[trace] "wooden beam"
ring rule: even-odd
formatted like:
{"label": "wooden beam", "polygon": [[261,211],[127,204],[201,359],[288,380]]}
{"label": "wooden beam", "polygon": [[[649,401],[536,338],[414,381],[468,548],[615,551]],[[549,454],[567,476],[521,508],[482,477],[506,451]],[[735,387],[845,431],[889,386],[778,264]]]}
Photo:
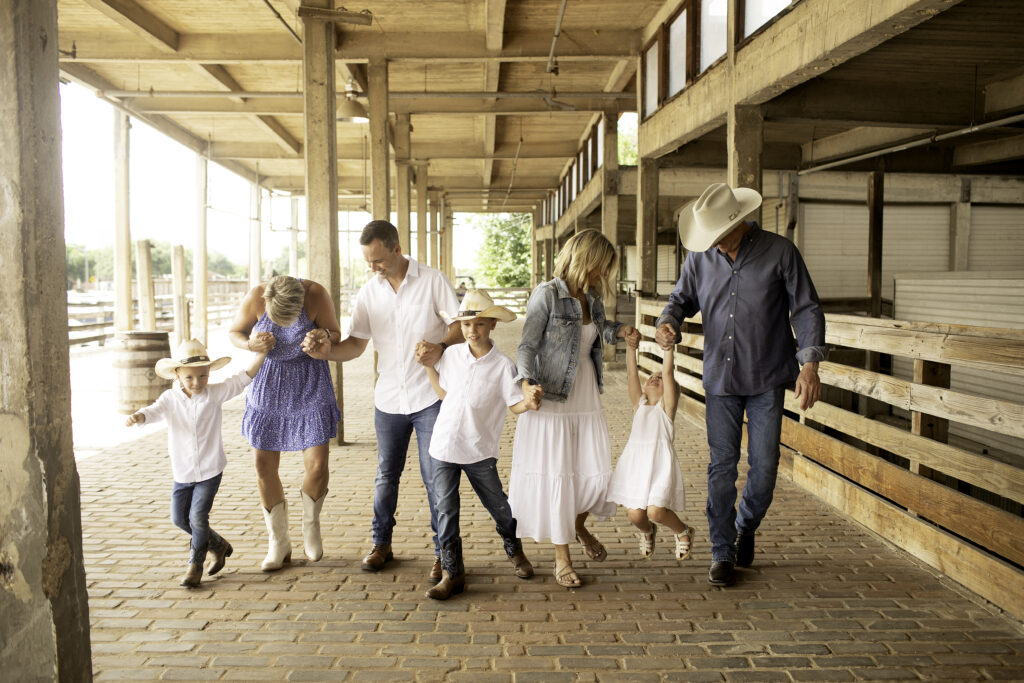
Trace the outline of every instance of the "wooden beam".
{"label": "wooden beam", "polygon": [[151,331],[156,331],[156,316],[154,288],[152,270],[152,256],[151,243],[147,238],[136,242],[136,256],[135,260],[138,309],[139,313],[139,329]]}
{"label": "wooden beam", "polygon": [[[236,93],[243,93],[244,89],[234,78],[223,65],[215,64],[198,64],[197,68],[199,72],[213,81],[225,87],[229,92]],[[240,103],[245,101],[245,97],[240,96],[236,97],[232,97],[231,100]]]}
{"label": "wooden beam", "polygon": [[252,120],[271,135],[281,148],[288,152],[296,154],[301,154],[303,149],[302,143],[289,132],[275,117],[267,115],[257,115],[252,117]]}
{"label": "wooden beam", "polygon": [[936,129],[899,127],[894,128],[861,126],[830,136],[810,141],[801,145],[802,163],[807,166],[868,152],[936,133]]}
{"label": "wooden beam", "polygon": [[884,190],[885,166],[884,157],[877,157],[875,169],[869,178],[867,191],[868,223],[868,260],[867,264],[868,284],[868,290],[871,303],[869,312],[872,317],[881,317],[882,282]]}
{"label": "wooden beam", "polygon": [[388,121],[388,61],[377,57],[369,63],[368,74],[370,87],[369,92],[370,101],[368,111],[370,119],[369,126],[370,141],[372,215],[374,219],[390,220],[390,151]]}
{"label": "wooden beam", "polygon": [[659,171],[656,160],[640,157],[637,173],[637,203],[636,243],[639,261],[638,265],[640,290],[644,296],[657,297],[657,247],[656,236],[657,230],[658,180]]}
{"label": "wooden beam", "polygon": [[298,17],[302,19],[317,20],[326,22],[341,23],[347,23],[357,25],[370,26],[373,22],[373,17],[372,13],[366,12],[354,12],[341,9],[332,9],[313,7],[300,5],[297,10]]}
{"label": "wooden beam", "polygon": [[[510,160],[516,157],[518,144],[497,144],[492,154],[485,154],[481,146],[474,144],[419,143],[411,145],[410,161],[449,160]],[[215,142],[210,145],[210,158],[219,160],[302,160],[302,154],[289,151],[277,145],[242,142]],[[517,156],[521,159],[565,159],[575,156],[576,148],[573,142],[532,143],[525,141]],[[338,146],[338,159],[361,159],[363,153],[361,144],[344,144]]]}
{"label": "wooden beam", "polygon": [[490,52],[498,52],[502,49],[504,41],[504,31],[506,4],[506,0],[485,0],[485,48]]}
{"label": "wooden beam", "polygon": [[120,111],[114,111],[114,198],[115,204],[114,227],[114,325],[116,331],[125,331],[132,330],[134,326],[131,285],[132,278],[131,265],[130,208],[130,119],[127,113]]}
{"label": "wooden beam", "polygon": [[1024,107],[1024,72],[1011,78],[985,85],[985,113],[989,116],[997,115],[1018,110]]}
{"label": "wooden beam", "polygon": [[146,40],[148,44],[165,51],[177,51],[180,37],[174,29],[133,0],[84,0],[84,2],[122,26],[130,30],[134,34]]}

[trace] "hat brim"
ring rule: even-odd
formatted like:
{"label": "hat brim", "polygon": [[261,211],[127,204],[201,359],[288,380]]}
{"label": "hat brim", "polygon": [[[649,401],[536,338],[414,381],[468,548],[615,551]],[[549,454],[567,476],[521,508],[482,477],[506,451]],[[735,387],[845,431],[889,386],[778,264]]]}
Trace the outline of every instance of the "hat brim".
{"label": "hat brim", "polygon": [[516,314],[506,307],[495,305],[481,311],[470,314],[461,312],[453,316],[448,316],[453,322],[469,320],[479,317],[494,318],[501,322],[510,322],[516,319]]}
{"label": "hat brim", "polygon": [[698,227],[693,210],[699,198],[695,199],[683,206],[678,215],[677,226],[680,240],[686,249],[693,252],[702,252],[708,250],[737,225],[744,221],[761,206],[762,198],[758,191],[748,188],[736,188],[733,192],[740,207],[737,217],[711,230]]}
{"label": "hat brim", "polygon": [[215,371],[227,365],[231,361],[230,357],[223,357],[212,361],[198,361],[190,363],[182,363],[170,358],[164,358],[157,361],[155,368],[156,374],[162,378],[171,380],[176,379],[176,369],[183,367],[192,367],[209,366],[210,372]]}

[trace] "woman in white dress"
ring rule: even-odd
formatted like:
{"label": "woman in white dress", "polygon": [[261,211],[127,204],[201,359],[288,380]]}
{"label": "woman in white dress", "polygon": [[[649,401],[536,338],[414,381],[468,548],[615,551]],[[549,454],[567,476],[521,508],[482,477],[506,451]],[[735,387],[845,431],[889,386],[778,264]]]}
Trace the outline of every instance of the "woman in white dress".
{"label": "woman in white dress", "polygon": [[617,261],[614,246],[597,230],[583,230],[572,237],[558,254],[554,278],[538,286],[530,296],[518,355],[519,380],[542,386],[544,393],[541,409],[522,415],[517,423],[509,488],[509,501],[517,521],[517,536],[538,541],[549,539],[555,546],[555,581],[569,588],[582,584],[571,562],[568,543],[578,540],[591,560],[604,561],[608,551],[584,526],[591,512],[601,519],[615,513],[616,506],[606,500],[606,489],[612,473],[608,429],[601,404],[603,344],[613,344],[635,328],[605,319],[601,293],[613,294],[606,281]]}

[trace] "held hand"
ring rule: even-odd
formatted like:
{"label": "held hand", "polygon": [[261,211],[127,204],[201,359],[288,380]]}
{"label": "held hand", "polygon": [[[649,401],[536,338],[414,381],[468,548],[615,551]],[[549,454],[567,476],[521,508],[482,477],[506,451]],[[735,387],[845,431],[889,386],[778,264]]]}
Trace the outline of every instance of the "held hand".
{"label": "held hand", "polygon": [[631,334],[639,332],[633,326],[627,325],[622,325],[617,329],[616,336],[619,338],[628,339]]}
{"label": "held hand", "polygon": [[417,345],[416,350],[416,360],[426,366],[436,366],[442,355],[443,351],[441,345],[432,343],[422,339]]}
{"label": "held hand", "polygon": [[146,420],[145,415],[141,413],[137,412],[128,416],[126,420],[125,426],[130,427],[136,424],[143,424]]}
{"label": "held hand", "polygon": [[304,338],[302,344],[302,350],[311,357],[317,359],[326,359],[331,347],[327,337],[327,333],[322,329],[312,329]]}
{"label": "held hand", "polygon": [[268,353],[276,346],[276,340],[270,332],[262,331],[253,333],[249,339],[248,346],[249,350],[255,353]]}
{"label": "held hand", "polygon": [[625,336],[625,340],[628,347],[633,350],[638,349],[642,336],[640,332],[634,328]]}
{"label": "held hand", "polygon": [[804,363],[795,384],[794,396],[800,400],[800,409],[804,411],[808,410],[819,400],[821,392],[821,385],[818,373],[818,364],[815,362]]}
{"label": "held hand", "polygon": [[677,331],[673,325],[669,323],[662,323],[656,330],[655,340],[664,351],[674,347],[676,338]]}

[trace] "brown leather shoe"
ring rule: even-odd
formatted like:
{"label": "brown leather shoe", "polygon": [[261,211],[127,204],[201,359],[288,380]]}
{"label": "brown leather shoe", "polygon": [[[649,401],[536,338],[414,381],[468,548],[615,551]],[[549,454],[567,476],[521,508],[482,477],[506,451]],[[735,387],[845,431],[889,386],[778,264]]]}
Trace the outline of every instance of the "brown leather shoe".
{"label": "brown leather shoe", "polygon": [[223,545],[218,551],[210,551],[211,556],[211,560],[207,566],[207,574],[211,576],[216,574],[224,567],[225,563],[226,557],[230,557],[233,553],[233,547],[225,540]]}
{"label": "brown leather shoe", "polygon": [[531,578],[534,574],[534,569],[521,547],[509,558],[514,568],[514,573],[518,578],[526,579]]}
{"label": "brown leather shoe", "polygon": [[442,578],[442,568],[440,556],[435,556],[435,560],[428,576],[429,581],[433,584],[437,584]]}
{"label": "brown leather shoe", "polygon": [[426,597],[437,600],[446,600],[452,595],[462,593],[465,589],[465,572],[455,576],[451,575],[447,571],[443,571],[443,578],[433,587],[425,592]]}
{"label": "brown leather shoe", "polygon": [[391,549],[391,544],[374,544],[369,554],[362,559],[361,568],[366,571],[379,571],[383,569],[388,561],[393,560],[393,555]]}
{"label": "brown leather shoe", "polygon": [[186,572],[181,578],[180,585],[185,587],[194,588],[199,587],[203,570],[203,568],[201,564],[194,562],[189,564],[188,570]]}

